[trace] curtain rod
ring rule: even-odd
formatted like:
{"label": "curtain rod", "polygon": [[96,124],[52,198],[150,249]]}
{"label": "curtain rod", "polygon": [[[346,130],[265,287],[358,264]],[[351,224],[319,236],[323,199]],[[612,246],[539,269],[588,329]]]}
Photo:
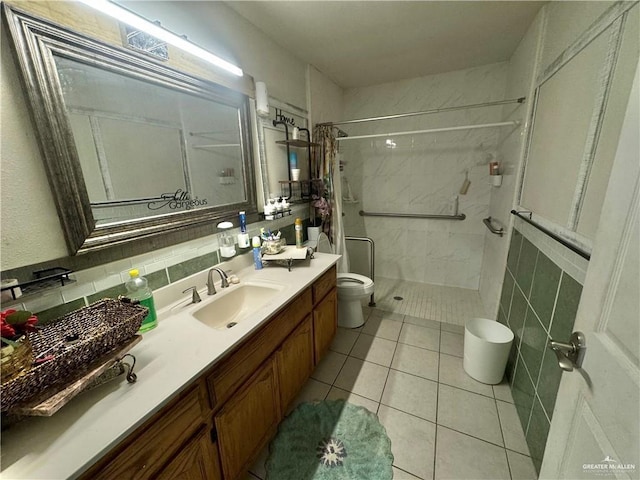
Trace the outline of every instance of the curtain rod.
{"label": "curtain rod", "polygon": [[414,116],[439,113],[458,110],[502,105],[516,103],[523,103],[527,97],[519,97],[521,98],[475,104],[441,108],[423,111],[398,114],[376,117],[372,117],[336,122],[329,122],[317,124],[323,126],[332,126],[366,122],[402,118]]}
{"label": "curtain rod", "polygon": [[409,131],[404,131],[364,135],[344,137],[339,137],[335,139],[338,141],[352,140],[361,139],[383,137],[392,137],[406,135],[429,133],[463,130],[468,130],[485,128],[507,126],[520,126],[520,121],[509,121],[507,122],[503,122],[482,124],[450,127],[436,128],[432,129]]}

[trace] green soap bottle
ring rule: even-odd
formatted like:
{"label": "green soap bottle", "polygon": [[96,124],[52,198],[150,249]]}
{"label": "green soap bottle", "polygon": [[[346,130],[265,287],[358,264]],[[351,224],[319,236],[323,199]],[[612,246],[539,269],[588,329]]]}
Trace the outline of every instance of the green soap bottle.
{"label": "green soap bottle", "polygon": [[130,280],[125,283],[125,286],[128,292],[127,296],[133,300],[138,300],[141,304],[149,309],[149,313],[143,320],[140,329],[138,333],[143,333],[157,327],[157,317],[152,290],[149,288],[147,279],[139,275],[139,269],[133,269],[129,271]]}

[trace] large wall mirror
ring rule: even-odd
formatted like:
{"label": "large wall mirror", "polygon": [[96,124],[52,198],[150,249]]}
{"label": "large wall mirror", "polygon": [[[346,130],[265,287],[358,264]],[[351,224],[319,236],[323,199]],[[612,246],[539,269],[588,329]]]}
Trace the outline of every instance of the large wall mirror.
{"label": "large wall mirror", "polygon": [[214,223],[244,210],[249,214],[257,213],[248,96],[175,70],[142,54],[95,40],[4,5],[4,18],[14,45],[15,56],[23,76],[49,178],[70,254],[83,253],[205,223]]}

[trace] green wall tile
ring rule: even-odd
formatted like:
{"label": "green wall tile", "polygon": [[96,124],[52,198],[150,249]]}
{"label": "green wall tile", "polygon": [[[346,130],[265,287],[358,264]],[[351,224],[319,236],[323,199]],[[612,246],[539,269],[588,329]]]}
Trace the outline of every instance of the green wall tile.
{"label": "green wall tile", "polygon": [[68,313],[83,307],[85,307],[84,299],[80,298],[68,303],[67,303],[54,307],[38,312],[34,312],[38,318],[38,324],[42,326]]}
{"label": "green wall tile", "polygon": [[508,319],[508,323],[516,338],[514,341],[519,345],[519,341],[522,337],[522,331],[528,306],[526,300],[518,288],[516,286],[514,292],[511,309]]}
{"label": "green wall tile", "polygon": [[144,276],[147,280],[150,288],[154,290],[161,288],[169,284],[167,274],[165,269],[145,274]]}
{"label": "green wall tile", "polygon": [[512,394],[517,411],[524,431],[526,432],[534,398],[534,386],[526,369],[522,361],[522,357],[519,356],[512,385]]}
{"label": "green wall tile", "polygon": [[527,298],[529,298],[529,294],[535,269],[536,261],[539,251],[530,241],[523,237],[522,245],[518,262],[516,275],[515,276],[515,280]]}
{"label": "green wall tile", "polygon": [[548,330],[550,323],[556,296],[562,271],[559,267],[552,262],[547,256],[540,252],[537,260],[530,297],[530,303],[544,326]]}
{"label": "green wall tile", "polygon": [[541,324],[536,317],[532,309],[528,307],[523,331],[522,340],[520,346],[520,355],[526,365],[534,383],[537,381],[547,341],[547,335]]}
{"label": "green wall tile", "polygon": [[518,355],[518,346],[514,337],[514,341],[512,344],[507,362],[505,371],[505,375],[508,381],[512,386],[514,377]]}
{"label": "green wall tile", "polygon": [[537,398],[536,398],[533,405],[529,429],[527,432],[526,437],[527,442],[532,459],[537,472],[539,473],[545,449],[546,443],[550,428],[550,424],[544,413],[541,405]]}
{"label": "green wall tile", "polygon": [[519,231],[513,228],[512,234],[511,241],[508,254],[507,263],[507,267],[511,272],[515,274],[517,267],[521,246],[522,240],[522,236]]}
{"label": "green wall tile", "polygon": [[500,305],[501,305],[504,311],[506,317],[508,317],[510,307],[511,303],[514,285],[514,281],[511,275],[508,270],[505,270],[500,301]]}
{"label": "green wall tile", "polygon": [[91,295],[87,297],[89,304],[104,298],[116,298],[120,295],[126,295],[127,292],[124,283],[101,291]]}
{"label": "green wall tile", "polygon": [[498,322],[508,327],[507,319],[506,316],[503,311],[502,306],[499,306],[498,311],[498,319],[497,317]]}
{"label": "green wall tile", "polygon": [[168,267],[169,279],[171,283],[175,282],[196,273],[210,268],[219,263],[218,258],[219,258],[217,252],[212,252],[204,255],[187,260],[179,264]]}
{"label": "green wall tile", "polygon": [[551,327],[551,337],[558,341],[564,342],[568,341],[572,332],[583,286],[563,271],[562,275],[558,297]]}
{"label": "green wall tile", "polygon": [[[548,418],[552,416],[562,375],[554,353],[545,347],[549,336],[561,341],[567,341],[572,331],[583,287],[563,271],[514,228],[512,236],[501,295],[498,318],[501,323],[505,320],[516,336],[510,352],[505,373],[509,381],[517,412],[524,430],[535,468],[539,472],[550,427]],[[513,286],[510,308],[509,299],[510,280]]]}
{"label": "green wall tile", "polygon": [[556,356],[550,349],[546,349],[543,358],[540,375],[536,389],[537,393],[548,416],[551,420],[557,396],[558,390],[562,376],[562,371],[558,364]]}

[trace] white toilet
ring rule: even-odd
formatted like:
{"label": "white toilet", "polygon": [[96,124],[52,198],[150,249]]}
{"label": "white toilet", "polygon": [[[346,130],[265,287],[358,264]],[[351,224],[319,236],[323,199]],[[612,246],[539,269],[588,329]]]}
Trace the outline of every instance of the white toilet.
{"label": "white toilet", "polygon": [[[365,276],[353,273],[337,273],[337,280],[338,308],[338,326],[348,328],[356,328],[364,325],[364,319],[361,300],[372,295],[374,291],[374,282],[369,278]],[[330,242],[326,234],[322,233],[319,236],[316,250],[321,253],[333,253]]]}

